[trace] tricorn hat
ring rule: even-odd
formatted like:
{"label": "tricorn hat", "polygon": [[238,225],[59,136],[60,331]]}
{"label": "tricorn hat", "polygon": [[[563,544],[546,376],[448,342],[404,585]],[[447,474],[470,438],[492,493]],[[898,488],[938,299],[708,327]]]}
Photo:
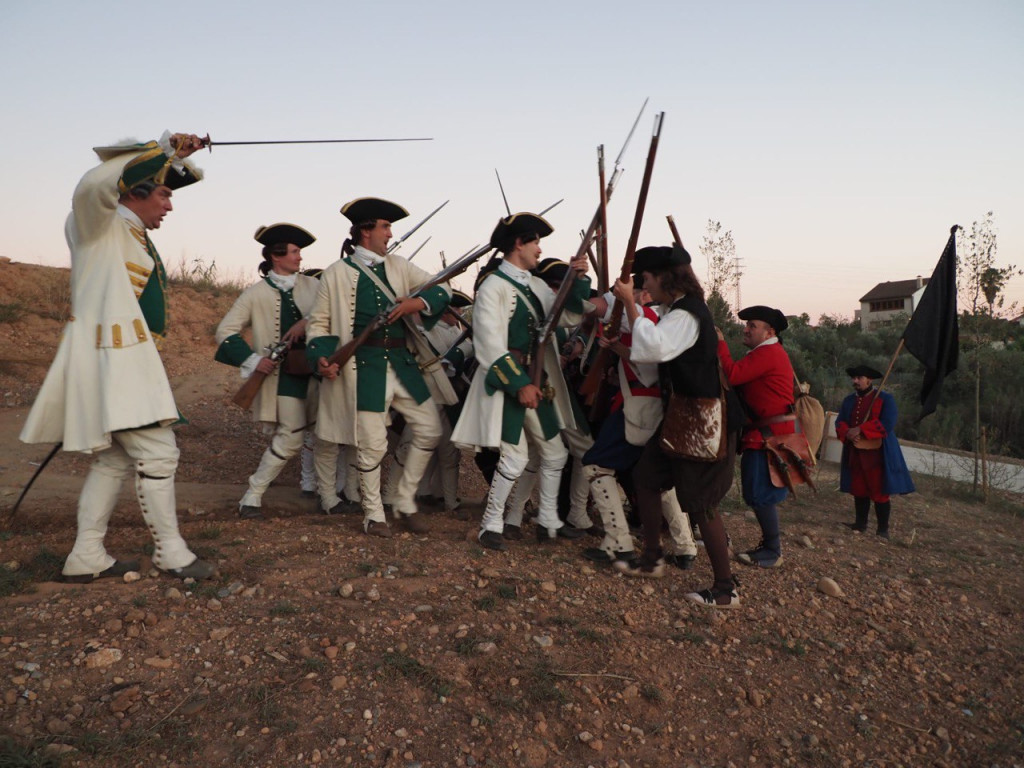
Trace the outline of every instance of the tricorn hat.
{"label": "tricorn hat", "polygon": [[405,218],[409,215],[408,211],[398,204],[378,198],[367,197],[354,199],[341,207],[340,212],[355,225],[382,220],[393,223]]}
{"label": "tricorn hat", "polygon": [[569,269],[568,263],[552,257],[541,260],[532,273],[547,282],[561,283]]}
{"label": "tricorn hat", "polygon": [[754,320],[763,321],[773,328],[777,334],[785,331],[788,327],[788,321],[785,316],[780,310],[762,305],[755,305],[744,309],[738,312],[738,318],[745,321]]}
{"label": "tricorn hat", "polygon": [[852,378],[862,376],[863,376],[869,379],[879,379],[883,377],[882,373],[868,366],[862,364],[855,366],[846,368],[846,374]]}
{"label": "tricorn hat", "polygon": [[450,306],[457,309],[464,308],[473,305],[473,298],[466,293],[455,288],[452,292]]}
{"label": "tricorn hat", "polygon": [[670,268],[674,266],[691,264],[691,258],[688,252],[683,247],[676,245],[670,246],[650,246],[635,251],[632,272],[636,276],[645,271],[651,272]]}
{"label": "tricorn hat", "polygon": [[124,194],[143,182],[149,182],[175,190],[197,182],[203,178],[203,172],[186,160],[180,160],[181,170],[173,167],[174,158],[168,156],[158,142],[152,141],[145,143],[127,143],[111,146],[93,147],[102,162],[130,153],[136,155],[124,165],[118,184],[119,193]]}
{"label": "tricorn hat", "polygon": [[259,227],[253,236],[256,241],[265,246],[270,246],[281,243],[292,244],[301,249],[310,246],[316,239],[312,234],[299,226],[287,223],[279,223],[271,225]]}
{"label": "tricorn hat", "polygon": [[490,245],[495,248],[504,252],[510,250],[514,244],[517,237],[528,238],[534,236],[542,238],[550,235],[553,231],[553,227],[543,218],[535,214],[522,212],[500,219],[491,236]]}

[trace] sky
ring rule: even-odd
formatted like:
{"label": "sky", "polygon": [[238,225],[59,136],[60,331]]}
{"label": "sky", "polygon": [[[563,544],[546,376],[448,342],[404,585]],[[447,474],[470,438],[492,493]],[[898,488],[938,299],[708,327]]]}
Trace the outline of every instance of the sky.
{"label": "sky", "polygon": [[[194,156],[207,178],[173,196],[175,209],[152,237],[167,265],[215,265],[219,275],[255,280],[260,247],[251,237],[259,226],[285,221],[305,227],[319,239],[303,252],[305,266],[328,266],[349,229],[338,209],[354,197],[379,196],[402,204],[411,215],[393,228],[398,237],[447,199],[450,203],[401,247],[407,255],[430,236],[414,262],[431,272],[487,239],[505,208],[494,175],[499,170],[512,211],[536,211],[564,198],[547,216],[556,232],[543,242],[544,256],[572,257],[598,203],[597,146],[604,144],[608,173],[645,98],[650,102],[622,159],[623,175],[609,207],[610,262],[617,273],[629,239],[656,113],[666,113],[638,245],[669,244],[666,215],[672,214],[701,278],[707,266],[698,249],[711,219],[732,233],[742,268],[740,304],[771,304],[790,314],[853,316],[859,298],[879,282],[929,276],[955,223],[968,228],[991,210],[998,234],[998,265],[1024,264],[1024,5],[1016,0],[819,2],[535,0],[505,4],[451,0],[358,5],[345,2],[204,2],[199,6],[45,0],[5,0],[0,6],[0,88],[5,161],[0,183],[0,254],[22,262],[69,265],[63,229],[75,184],[97,160],[90,148],[129,138],[152,140],[166,129],[212,136],[213,142],[282,139],[433,137],[431,142],[281,146],[224,146]],[[1009,283],[1007,298],[1024,304],[1024,277]]]}

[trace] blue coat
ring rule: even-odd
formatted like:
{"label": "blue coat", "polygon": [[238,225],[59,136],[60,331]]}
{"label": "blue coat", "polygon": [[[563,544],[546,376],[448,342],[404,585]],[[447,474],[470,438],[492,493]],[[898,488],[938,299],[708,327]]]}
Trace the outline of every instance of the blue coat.
{"label": "blue coat", "polygon": [[[872,404],[872,419],[878,419],[885,432],[882,445],[885,493],[891,495],[915,493],[915,487],[894,431],[898,415],[895,399],[884,390],[877,393],[876,402]],[[849,493],[851,489],[851,479],[848,457],[849,445],[844,442],[840,471],[840,490]],[[857,398],[857,394],[851,394],[845,398],[839,410],[836,421],[837,427],[842,423],[849,425]]]}

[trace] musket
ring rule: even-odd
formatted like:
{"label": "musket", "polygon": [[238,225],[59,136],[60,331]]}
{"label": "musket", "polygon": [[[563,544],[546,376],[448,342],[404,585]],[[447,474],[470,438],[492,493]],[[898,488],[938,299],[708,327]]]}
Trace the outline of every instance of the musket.
{"label": "musket", "polygon": [[672,215],[667,215],[667,221],[673,237],[674,243],[675,244],[682,248],[684,247],[681,237],[675,223]]}
{"label": "musket", "polygon": [[390,245],[387,249],[388,254],[392,253],[409,237],[414,233],[451,201],[446,200],[401,237]]}
{"label": "musket", "polygon": [[429,236],[408,258],[407,260],[411,262],[418,253],[429,241],[433,236]]}
{"label": "musket", "polygon": [[[561,284],[551,308],[543,320],[537,339],[537,353],[531,363],[531,381],[538,386],[543,374],[543,359],[542,350],[553,334],[563,308],[576,277],[573,270],[569,269]],[[641,115],[647,103],[646,98],[644,104],[634,123],[616,160],[616,165],[603,193],[603,200],[605,204],[610,200],[621,173],[620,161],[631,139]],[[583,238],[575,258],[579,257],[586,253],[600,224],[601,214],[601,206],[599,206]],[[651,141],[655,148],[663,113],[655,121],[655,138]],[[648,166],[653,165],[653,160],[649,153]],[[644,203],[646,199],[646,189],[642,192]]]}
{"label": "musket", "polygon": [[[253,372],[232,398],[232,402],[247,410],[251,405],[268,374],[257,371]],[[290,342],[282,340],[273,345],[269,345],[264,349],[268,353],[265,357],[277,363],[282,359],[290,346]]]}
{"label": "musket", "polygon": [[[600,275],[600,266],[598,262],[598,257],[595,255],[592,247],[588,247],[587,252],[588,260],[595,272],[595,275]],[[585,230],[580,230],[581,241],[586,235]],[[602,291],[599,284],[599,289],[602,294],[607,290],[607,287]]]}
{"label": "musket", "polygon": [[608,255],[607,218],[607,203],[608,197],[606,193],[605,178],[604,145],[600,145],[598,150],[599,183],[600,205],[600,234],[598,242],[598,266],[597,270],[598,290],[603,294],[609,289]]}
{"label": "musket", "polygon": [[506,210],[508,216],[511,216],[511,212],[510,208],[497,168],[494,169]]}
{"label": "musket", "polygon": [[213,146],[267,145],[286,144],[316,144],[339,143],[365,143],[419,141],[430,141],[434,138],[385,138],[351,139],[303,140],[277,140],[216,142],[212,140],[208,134],[200,140],[211,153]]}
{"label": "musket", "polygon": [[541,211],[536,215],[542,216],[557,206],[564,201],[564,198],[558,200]]}
{"label": "musket", "polygon": [[[652,174],[664,116],[663,112],[656,116],[654,128],[632,228],[620,275],[620,280],[625,281],[630,278]],[[610,363],[611,350],[602,346],[579,391],[581,395],[590,395],[588,402],[593,404],[606,368]],[[623,302],[617,301],[607,328],[607,337],[613,337],[618,335],[624,308]]]}

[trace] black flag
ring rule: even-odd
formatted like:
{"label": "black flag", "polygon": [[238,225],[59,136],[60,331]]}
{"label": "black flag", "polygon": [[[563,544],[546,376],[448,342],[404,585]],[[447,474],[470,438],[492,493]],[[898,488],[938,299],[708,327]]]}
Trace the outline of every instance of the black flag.
{"label": "black flag", "polygon": [[959,227],[954,225],[944,250],[925,290],[902,336],[905,348],[921,362],[925,369],[920,398],[922,409],[919,420],[935,411],[944,377],[957,368],[958,358],[958,332],[956,266],[956,232]]}

